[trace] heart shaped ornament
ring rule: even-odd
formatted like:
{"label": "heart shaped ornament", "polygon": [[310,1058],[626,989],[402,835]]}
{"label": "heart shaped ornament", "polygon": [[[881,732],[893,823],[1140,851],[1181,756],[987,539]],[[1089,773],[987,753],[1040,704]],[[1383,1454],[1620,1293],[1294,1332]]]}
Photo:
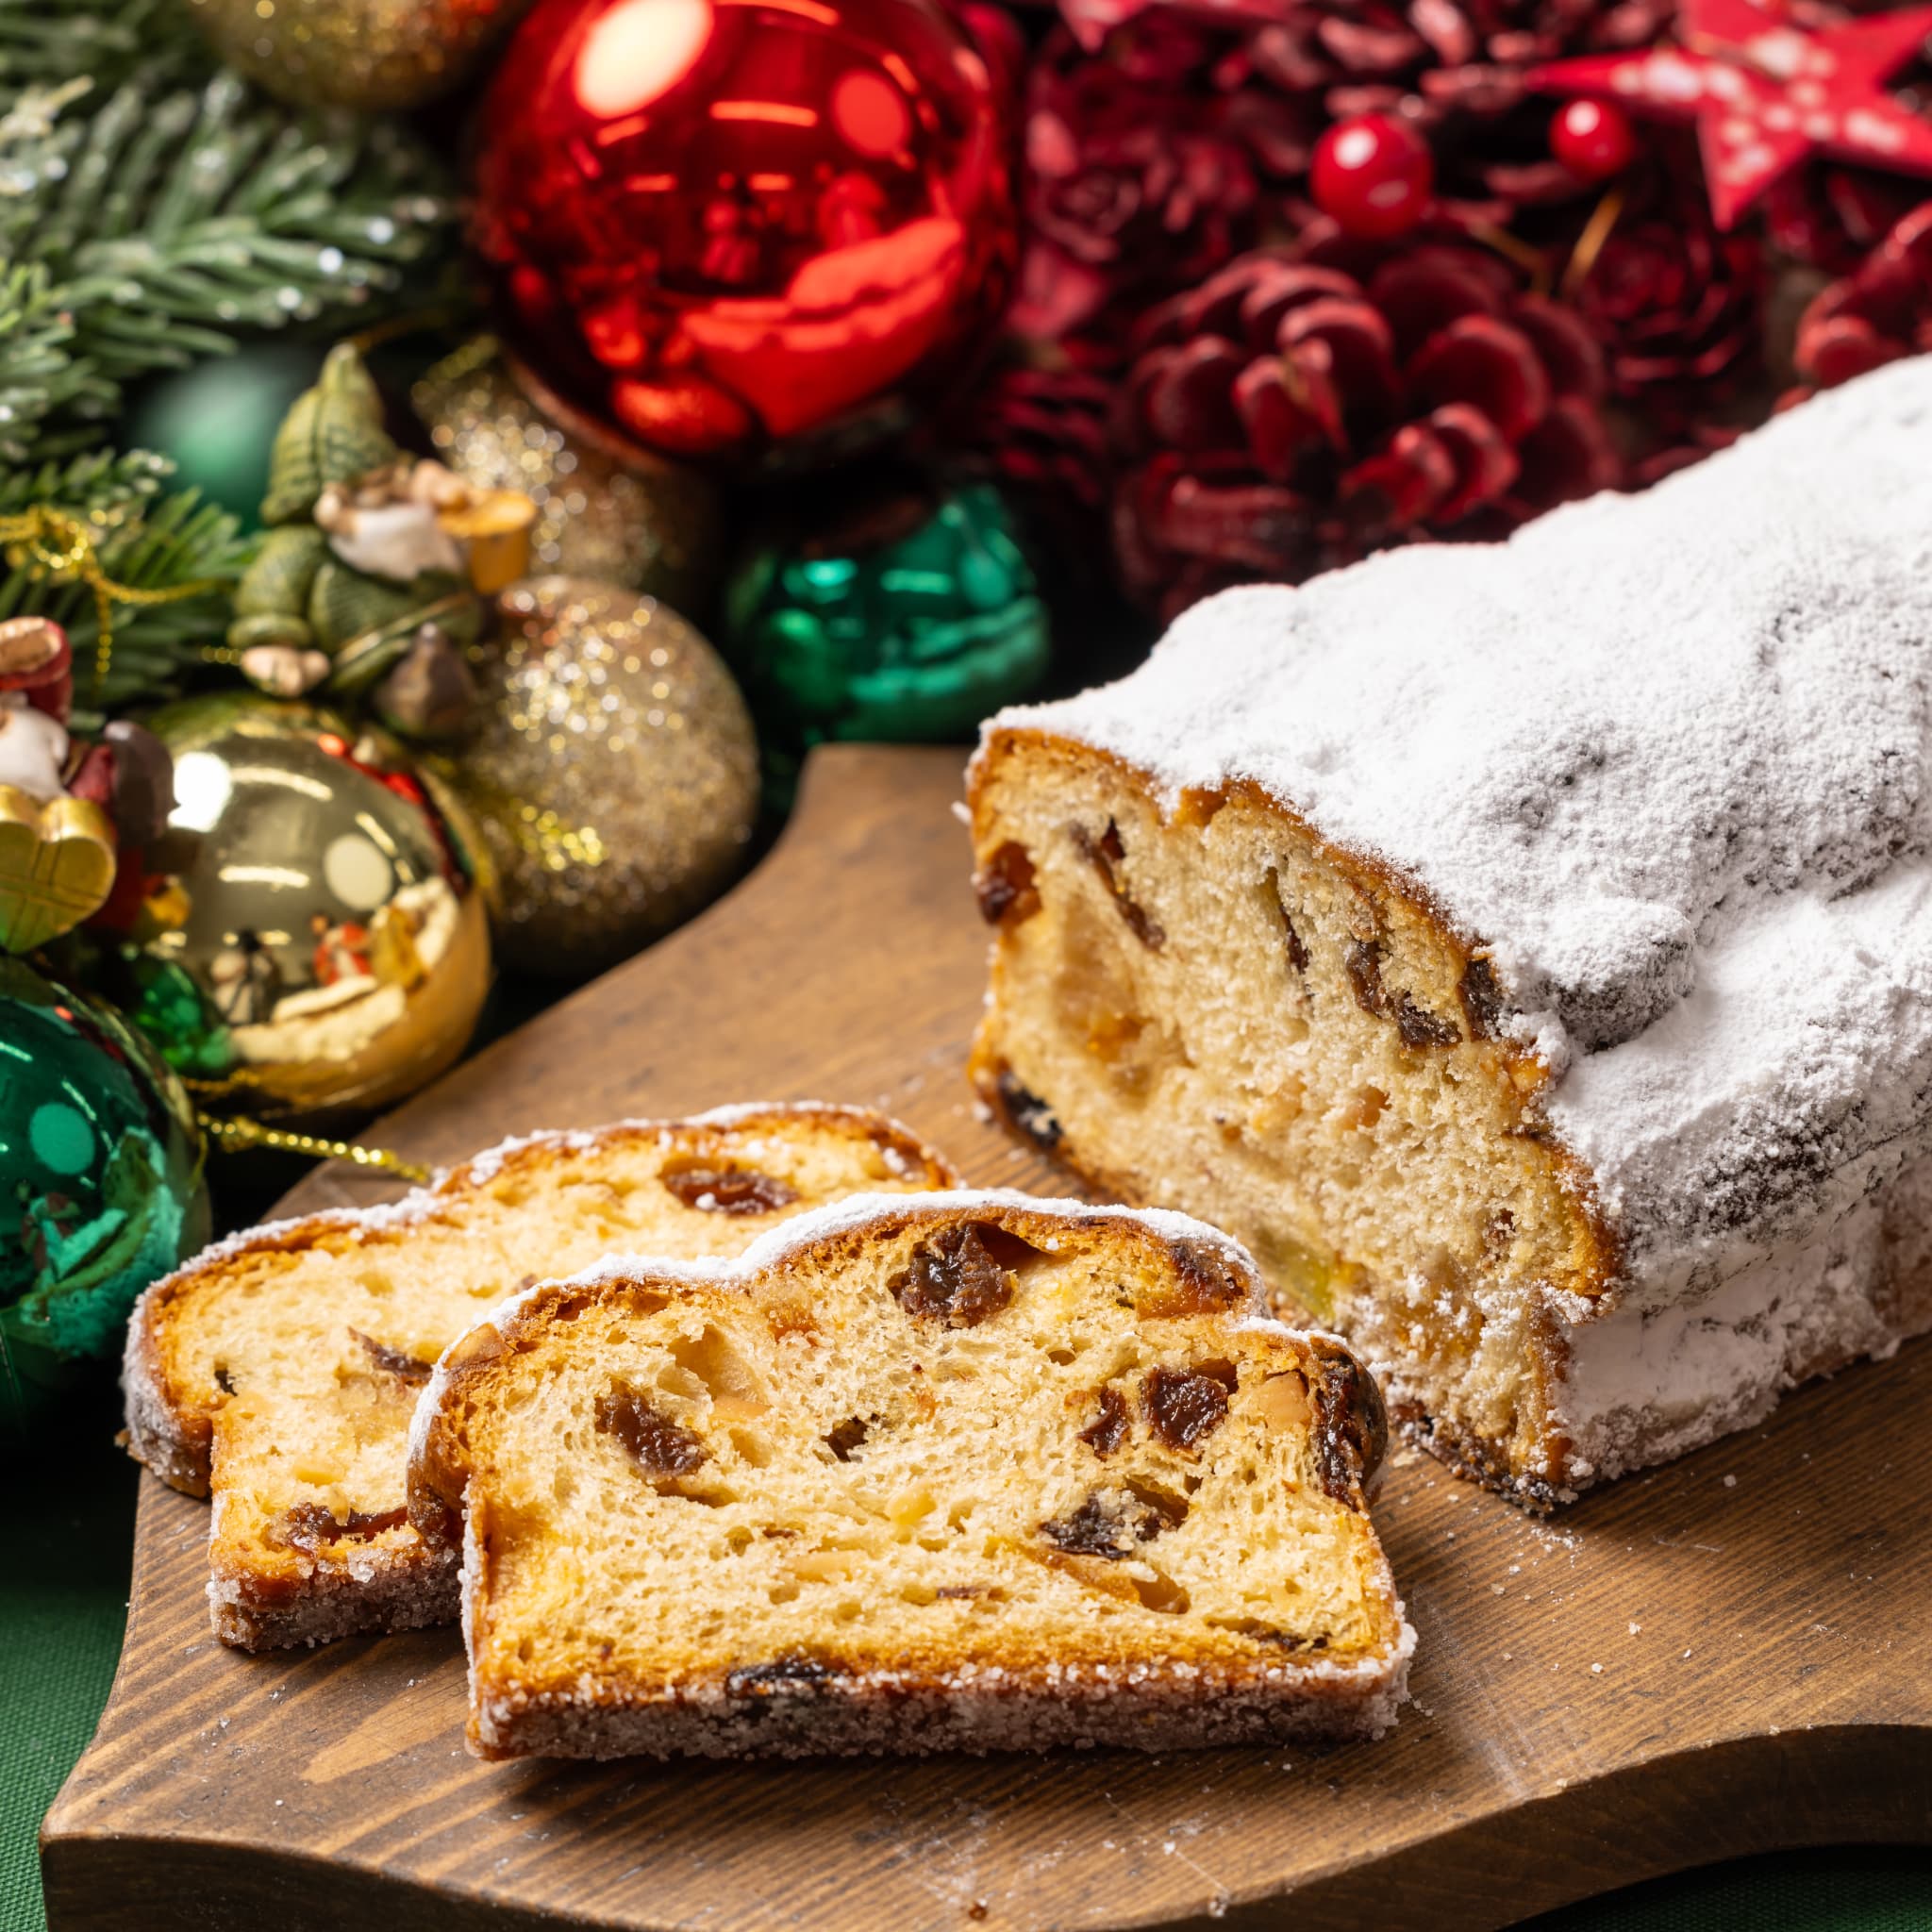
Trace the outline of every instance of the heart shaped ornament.
{"label": "heart shaped ornament", "polygon": [[117,844],[111,822],[98,804],[63,795],[43,800],[16,787],[0,782],[0,949],[18,954],[28,952],[90,917],[105,902],[115,878]]}

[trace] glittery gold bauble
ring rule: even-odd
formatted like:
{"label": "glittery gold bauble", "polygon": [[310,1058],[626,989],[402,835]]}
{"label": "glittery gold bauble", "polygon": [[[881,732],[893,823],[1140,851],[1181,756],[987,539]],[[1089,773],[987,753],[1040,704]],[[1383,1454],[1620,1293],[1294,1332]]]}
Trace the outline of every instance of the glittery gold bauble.
{"label": "glittery gold bauble", "polygon": [[187,9],[222,58],[282,100],[303,107],[341,107],[365,111],[409,109],[448,92],[469,76],[497,37],[526,10],[528,0],[187,0]]}
{"label": "glittery gold bauble", "polygon": [[125,1004],[205,1105],[275,1123],[312,1124],[372,1111],[414,1091],[457,1059],[470,1037],[491,978],[491,944],[472,828],[422,778],[392,741],[308,706],[230,692],[173,706],[149,721],[173,755],[176,805],[162,837],[145,852],[146,890],[129,957]]}
{"label": "glittery gold bauble", "polygon": [[468,740],[432,765],[477,820],[500,884],[499,951],[507,962],[546,975],[582,977],[614,963],[708,903],[738,869],[754,826],[759,767],[753,727],[739,691],[711,645],[671,608],[608,582],[551,575],[516,584],[498,598],[498,638],[475,658],[480,709]]}
{"label": "glittery gold bauble", "polygon": [[478,487],[522,491],[539,506],[531,539],[534,569],[604,579],[691,609],[708,602],[721,564],[721,508],[717,487],[708,476],[617,441],[570,408],[506,358],[493,337],[474,340],[433,369],[414,387],[413,403],[440,458],[464,479]]}

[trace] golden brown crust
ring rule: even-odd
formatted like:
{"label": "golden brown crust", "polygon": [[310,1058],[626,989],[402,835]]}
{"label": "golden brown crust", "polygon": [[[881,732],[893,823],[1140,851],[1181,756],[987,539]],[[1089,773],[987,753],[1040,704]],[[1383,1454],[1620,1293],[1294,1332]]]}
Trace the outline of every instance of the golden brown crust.
{"label": "golden brown crust", "polygon": [[462,1540],[465,1480],[459,1420],[479,1382],[500,1358],[531,1332],[537,1308],[554,1309],[563,1288],[552,1282],[533,1289],[506,1322],[494,1316],[478,1323],[446,1351],[418,1412],[411,1445],[407,1501],[411,1522],[425,1543],[453,1548]]}

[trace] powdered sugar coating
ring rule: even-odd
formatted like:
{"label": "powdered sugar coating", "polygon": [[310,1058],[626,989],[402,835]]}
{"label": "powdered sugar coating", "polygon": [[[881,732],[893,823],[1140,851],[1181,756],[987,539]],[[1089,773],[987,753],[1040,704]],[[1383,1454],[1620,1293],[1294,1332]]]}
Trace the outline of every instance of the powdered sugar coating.
{"label": "powdered sugar coating", "polygon": [[1602,1206],[1623,1238],[1626,1282],[1659,1303],[1698,1291],[1831,1217],[1924,1144],[1932,1072],[1932,807],[1924,781],[1932,649],[1932,357],[1898,362],[1787,414],[1729,450],[1636,496],[1604,496],[1554,512],[1499,545],[1421,546],[1389,553],[1303,587],[1234,591],[1191,609],[1133,676],[1062,703],[1003,712],[989,728],[1035,727],[1102,747],[1147,772],[1163,801],[1239,778],[1259,782],[1327,837],[1404,874],[1464,939],[1489,944],[1522,1036],[1561,1074],[1547,1103],[1551,1124],[1593,1173]]}

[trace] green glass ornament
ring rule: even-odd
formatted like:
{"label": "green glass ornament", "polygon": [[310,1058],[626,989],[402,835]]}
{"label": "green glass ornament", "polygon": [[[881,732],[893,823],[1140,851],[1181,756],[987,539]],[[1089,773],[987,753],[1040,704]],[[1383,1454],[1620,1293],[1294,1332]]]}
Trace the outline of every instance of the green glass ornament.
{"label": "green glass ornament", "polygon": [[0,1409],[21,1407],[32,1387],[59,1381],[62,1363],[118,1353],[130,1308],[140,1291],[199,1249],[209,1237],[209,1204],[203,1175],[204,1148],[188,1098],[177,1079],[122,1016],[42,976],[19,959],[0,957]]}
{"label": "green glass ornament", "polygon": [[232,356],[199,361],[192,368],[160,375],[143,386],[133,402],[120,435],[125,444],[164,454],[177,465],[173,487],[199,489],[205,497],[241,519],[245,528],[258,527],[260,504],[268,487],[271,449],[277,427],[295,400],[315,382],[323,353],[311,344],[269,342],[244,345]]}
{"label": "green glass ornament", "polygon": [[727,586],[724,642],[771,743],[799,750],[822,740],[940,741],[965,736],[991,711],[1033,688],[1048,666],[1050,648],[1047,614],[1005,502],[993,485],[974,482],[948,489],[896,482],[879,487],[803,530],[795,528],[751,550],[738,564]]}

